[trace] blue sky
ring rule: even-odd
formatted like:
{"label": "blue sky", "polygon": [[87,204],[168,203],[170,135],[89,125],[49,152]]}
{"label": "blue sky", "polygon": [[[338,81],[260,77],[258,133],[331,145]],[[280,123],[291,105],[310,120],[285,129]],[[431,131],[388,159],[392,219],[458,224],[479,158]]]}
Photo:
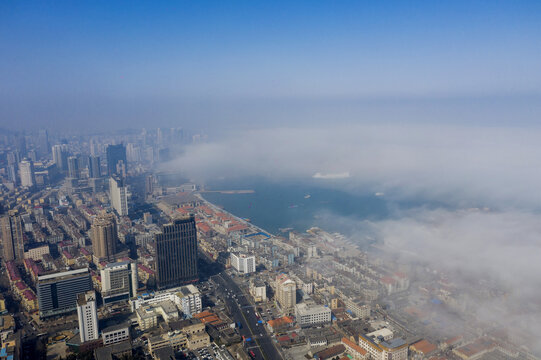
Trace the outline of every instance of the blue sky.
{"label": "blue sky", "polygon": [[[241,124],[292,121],[286,114],[294,114],[296,121],[302,122],[318,116],[310,111],[322,104],[334,104],[317,111],[322,120],[335,114],[352,121],[366,117],[390,121],[412,121],[416,118],[430,119],[443,100],[448,111],[440,116],[452,118],[467,110],[473,101],[481,117],[491,117],[488,104],[498,107],[507,102],[512,110],[502,121],[509,121],[513,114],[519,115],[512,121],[534,122],[541,88],[541,3],[536,1],[456,1],[382,2],[336,1],[262,2],[243,1],[97,2],[56,1],[52,2],[4,1],[0,5],[0,105],[0,126],[34,126],[38,121],[47,126],[58,124],[82,125],[95,118],[97,126],[110,126],[112,119],[120,127],[144,125],[147,120],[167,126],[196,120],[203,128],[237,121]],[[502,117],[501,111],[495,111],[494,117]],[[394,113],[406,112],[401,119]]]}

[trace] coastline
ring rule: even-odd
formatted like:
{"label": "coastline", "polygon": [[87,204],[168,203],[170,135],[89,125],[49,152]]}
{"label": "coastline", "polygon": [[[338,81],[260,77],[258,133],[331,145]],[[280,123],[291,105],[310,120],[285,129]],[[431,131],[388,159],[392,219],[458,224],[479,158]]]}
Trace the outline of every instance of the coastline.
{"label": "coastline", "polygon": [[251,222],[246,221],[245,219],[238,216],[230,212],[224,208],[217,205],[207,200],[203,196],[200,192],[195,192],[195,196],[199,198],[204,204],[208,206],[217,212],[222,212],[227,214],[234,218],[241,223],[249,227],[250,228],[254,229],[258,232],[262,232],[266,233],[272,237],[278,236],[258,226]]}

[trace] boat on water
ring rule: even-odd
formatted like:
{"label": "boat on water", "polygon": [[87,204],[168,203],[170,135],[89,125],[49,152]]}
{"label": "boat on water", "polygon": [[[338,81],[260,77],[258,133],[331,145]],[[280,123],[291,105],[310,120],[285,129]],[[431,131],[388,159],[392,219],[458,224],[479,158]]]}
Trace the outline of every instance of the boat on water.
{"label": "boat on water", "polygon": [[308,199],[312,197],[310,196],[312,195],[308,194],[303,197],[306,199]]}
{"label": "boat on water", "polygon": [[295,204],[293,204],[288,207],[290,208],[296,208],[299,206]]}

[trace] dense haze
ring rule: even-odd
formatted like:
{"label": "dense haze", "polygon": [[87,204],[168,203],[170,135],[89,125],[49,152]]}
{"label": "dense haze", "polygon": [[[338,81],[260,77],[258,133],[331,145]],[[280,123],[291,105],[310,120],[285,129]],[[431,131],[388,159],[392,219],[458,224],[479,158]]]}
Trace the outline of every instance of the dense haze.
{"label": "dense haze", "polygon": [[[175,168],[202,183],[219,177],[240,178],[259,176],[275,181],[311,182],[321,180],[320,186],[347,191],[354,195],[371,191],[390,201],[414,201],[424,205],[414,208],[396,210],[389,219],[378,221],[360,221],[356,216],[346,217],[325,210],[318,217],[322,227],[331,223],[335,229],[338,225],[360,245],[376,241],[391,249],[400,264],[414,264],[446,273],[457,286],[466,289],[464,297],[469,309],[489,324],[498,324],[519,337],[526,329],[539,333],[541,286],[539,258],[541,252],[541,226],[539,210],[541,175],[541,129],[535,126],[523,127],[463,125],[337,125],[325,127],[278,128],[235,132],[218,141],[190,146],[177,159],[166,165],[167,169]],[[482,283],[501,295],[490,299],[476,293],[477,285]]]}

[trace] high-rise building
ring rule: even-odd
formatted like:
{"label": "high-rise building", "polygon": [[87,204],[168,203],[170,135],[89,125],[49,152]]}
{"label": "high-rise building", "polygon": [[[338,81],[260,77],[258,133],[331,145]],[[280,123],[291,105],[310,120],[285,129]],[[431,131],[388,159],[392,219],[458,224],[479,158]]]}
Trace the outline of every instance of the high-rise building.
{"label": "high-rise building", "polygon": [[75,179],[79,178],[79,162],[77,157],[75,156],[71,156],[69,157],[68,158],[68,177],[71,178]]}
{"label": "high-rise building", "polygon": [[24,241],[22,223],[20,217],[14,212],[10,212],[10,214],[2,217],[0,221],[2,232],[3,257],[4,261],[11,261],[15,260],[19,261],[23,261],[24,257]]}
{"label": "high-rise building", "polygon": [[98,156],[90,156],[89,159],[89,168],[88,166],[89,172],[89,177],[92,178],[100,178],[101,176],[101,168],[100,157]]}
{"label": "high-rise building", "polygon": [[84,293],[79,293],[77,296],[77,310],[80,338],[82,344],[88,341],[97,340],[99,336],[98,327],[98,322],[96,298],[96,293],[92,290]]}
{"label": "high-rise building", "polygon": [[230,257],[231,261],[231,266],[237,270],[240,273],[246,274],[255,272],[256,265],[255,262],[255,256],[251,256],[244,254],[239,254],[231,253]]}
{"label": "high-rise building", "polygon": [[59,171],[63,170],[62,169],[62,146],[57,144],[52,146],[52,151],[53,161],[57,166]]}
{"label": "high-rise building", "polygon": [[126,301],[136,296],[138,284],[137,279],[137,272],[136,263],[128,261],[123,262],[109,263],[100,271],[101,277],[101,295],[105,304],[121,301]]}
{"label": "high-rise building", "polygon": [[128,198],[129,194],[127,185],[125,183],[124,179],[115,177],[111,177],[109,180],[109,191],[111,206],[115,209],[119,216],[128,216]]}
{"label": "high-rise building", "polygon": [[39,157],[37,151],[33,149],[27,152],[28,159],[34,162],[38,161]]}
{"label": "high-rise building", "polygon": [[293,310],[296,303],[296,283],[287,276],[286,274],[282,273],[277,276],[275,284],[276,288],[276,298],[284,312],[290,312]]}
{"label": "high-rise building", "polygon": [[38,142],[37,142],[39,153],[40,151],[40,156],[44,157],[49,154],[50,150],[49,140],[48,137],[48,133],[46,129],[40,129],[38,133]]}
{"label": "high-rise building", "polygon": [[116,219],[113,213],[101,212],[94,220],[91,229],[91,237],[93,249],[94,261],[96,264],[102,261],[115,261],[116,245],[118,237]]}
{"label": "high-rise building", "polygon": [[21,186],[27,187],[31,187],[35,185],[34,166],[32,161],[27,159],[22,160],[19,165],[21,182]]}
{"label": "high-rise building", "polygon": [[91,156],[97,156],[99,152],[98,145],[96,139],[91,139],[90,142],[90,152]]}
{"label": "high-rise building", "polygon": [[23,135],[18,136],[16,145],[17,149],[21,155],[23,157],[27,156],[27,149],[26,136],[22,134]]}
{"label": "high-rise building", "polygon": [[170,224],[163,225],[162,232],[155,235],[156,243],[156,264],[157,284],[159,288],[164,288],[173,287],[191,282],[197,281],[198,274],[197,265],[197,240],[195,220],[194,215],[183,218],[176,219]]}
{"label": "high-rise building", "polygon": [[117,165],[122,161],[125,167],[127,165],[126,148],[121,143],[117,145],[108,145],[106,149],[107,164],[108,176],[112,176],[112,175],[117,173]]}
{"label": "high-rise building", "polygon": [[77,298],[78,294],[86,292],[93,289],[92,281],[89,272],[87,268],[80,269],[38,276],[37,288],[40,318],[58,315],[75,311],[77,307]]}
{"label": "high-rise building", "polygon": [[289,253],[287,259],[288,257],[288,265],[291,265],[295,263],[295,255],[293,253]]}
{"label": "high-rise building", "polygon": [[9,152],[7,155],[7,159],[8,165],[13,165],[17,166],[17,163],[18,165],[20,159],[19,158],[18,152]]}
{"label": "high-rise building", "polygon": [[176,144],[180,144],[183,143],[184,139],[184,132],[182,128],[172,128],[171,131],[171,138],[172,142]]}
{"label": "high-rise building", "polygon": [[52,147],[53,159],[54,163],[56,164],[59,171],[67,171],[68,169],[68,150],[67,145],[63,144],[59,145],[55,145]]}
{"label": "high-rise building", "polygon": [[158,158],[160,162],[166,162],[171,160],[169,148],[162,148],[164,149],[159,149],[158,154]]}
{"label": "high-rise building", "polygon": [[17,184],[17,169],[16,165],[8,165],[6,169],[7,169],[7,179],[15,184]]}
{"label": "high-rise building", "polygon": [[141,160],[141,151],[140,147],[133,143],[128,143],[126,147],[126,150],[127,160],[131,162],[140,162]]}
{"label": "high-rise building", "polygon": [[167,144],[167,134],[168,130],[166,128],[165,130],[158,127],[156,135],[157,145],[159,146],[163,146]]}
{"label": "high-rise building", "polygon": [[154,176],[151,174],[150,174],[145,177],[145,191],[146,195],[152,195],[154,188]]}

